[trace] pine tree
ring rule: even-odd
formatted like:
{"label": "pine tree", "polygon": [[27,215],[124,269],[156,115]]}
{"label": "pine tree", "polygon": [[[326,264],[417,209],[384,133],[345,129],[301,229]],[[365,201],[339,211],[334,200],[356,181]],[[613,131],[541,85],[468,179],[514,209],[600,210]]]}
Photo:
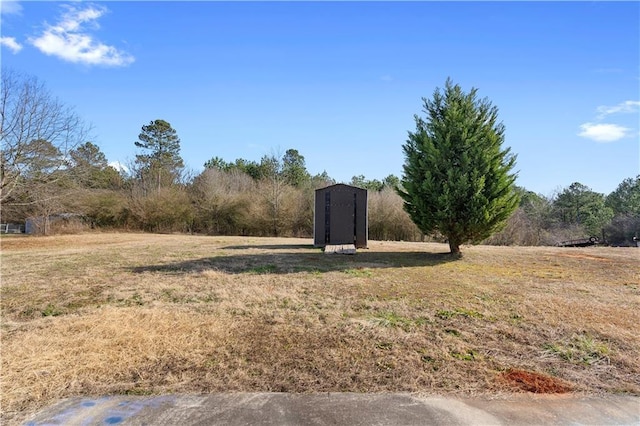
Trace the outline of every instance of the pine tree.
{"label": "pine tree", "polygon": [[77,148],[70,151],[68,157],[68,169],[72,176],[82,187],[95,189],[102,188],[108,188],[117,189],[122,183],[122,177],[118,171],[109,165],[106,157],[99,147],[91,142],[86,142]]}
{"label": "pine tree", "polygon": [[475,87],[467,94],[448,78],[444,90],[436,89],[432,99],[423,98],[425,119],[415,115],[416,132],[409,132],[408,139],[403,148],[405,156],[404,174],[399,192],[405,202],[404,207],[414,222],[424,234],[438,233],[447,238],[452,254],[459,255],[461,245],[469,242],[478,243],[503,228],[508,218],[518,206],[519,198],[514,186],[516,174],[511,172],[515,165],[516,157],[510,153],[510,148],[502,149],[501,145],[504,141],[504,125],[498,122],[498,110],[486,99],[478,100]]}
{"label": "pine tree", "polygon": [[295,187],[301,187],[310,180],[310,176],[306,168],[305,159],[296,149],[288,149],[282,158],[282,173],[286,183]]}
{"label": "pine tree", "polygon": [[155,180],[155,185],[159,191],[163,185],[169,185],[175,183],[178,178],[184,166],[183,160],[180,155],[180,140],[175,129],[166,121],[158,119],[145,126],[142,126],[142,131],[138,137],[139,141],[134,142],[136,147],[144,149],[147,153],[136,155],[136,163],[140,168],[139,173],[142,180]]}

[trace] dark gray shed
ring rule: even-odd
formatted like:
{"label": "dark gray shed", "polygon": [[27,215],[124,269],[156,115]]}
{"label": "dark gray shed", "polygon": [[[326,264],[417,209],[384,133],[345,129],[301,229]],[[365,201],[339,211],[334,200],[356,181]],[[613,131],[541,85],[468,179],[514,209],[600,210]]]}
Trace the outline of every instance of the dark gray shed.
{"label": "dark gray shed", "polygon": [[315,191],[314,238],[314,247],[324,247],[328,245],[354,244],[358,248],[367,248],[368,231],[367,190],[344,184],[336,184]]}

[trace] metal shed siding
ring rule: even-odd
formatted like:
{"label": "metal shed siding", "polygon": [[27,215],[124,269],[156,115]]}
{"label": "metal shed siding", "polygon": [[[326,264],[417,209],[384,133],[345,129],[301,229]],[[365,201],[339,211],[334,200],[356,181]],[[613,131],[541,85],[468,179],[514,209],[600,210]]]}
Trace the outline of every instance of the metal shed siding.
{"label": "metal shed siding", "polygon": [[357,248],[366,248],[368,239],[367,206],[367,190],[343,184],[338,184],[316,190],[315,199],[314,230],[314,246],[323,247],[329,244],[355,244]]}

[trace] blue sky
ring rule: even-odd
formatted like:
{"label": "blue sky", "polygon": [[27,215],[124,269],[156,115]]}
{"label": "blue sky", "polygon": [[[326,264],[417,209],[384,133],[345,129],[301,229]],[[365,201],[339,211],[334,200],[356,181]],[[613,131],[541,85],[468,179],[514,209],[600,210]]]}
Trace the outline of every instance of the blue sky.
{"label": "blue sky", "polygon": [[360,173],[369,179],[402,174],[402,146],[415,126],[413,116],[422,113],[422,97],[428,97],[450,77],[467,91],[474,87],[499,108],[499,115],[506,128],[506,144],[518,155],[519,185],[547,196],[577,180],[602,194],[612,192],[623,179],[640,174],[640,4],[636,2],[92,2],[1,2],[1,65],[32,74],[44,81],[50,91],[94,126],[94,141],[111,161],[129,162],[138,151],[134,145],[142,126],[157,118],[170,122],[181,138],[181,153],[188,167],[199,173],[205,160],[217,155],[230,162],[238,158],[258,161],[262,156],[298,148],[312,174],[324,172],[344,183]]}

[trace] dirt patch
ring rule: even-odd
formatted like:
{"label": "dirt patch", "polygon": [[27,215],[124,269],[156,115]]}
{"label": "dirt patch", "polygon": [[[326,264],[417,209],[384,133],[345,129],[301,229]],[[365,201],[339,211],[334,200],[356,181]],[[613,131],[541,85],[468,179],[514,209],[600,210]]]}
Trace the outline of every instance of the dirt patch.
{"label": "dirt patch", "polygon": [[534,372],[516,369],[511,369],[500,375],[500,380],[506,384],[512,389],[517,390],[540,394],[554,394],[571,392],[573,388],[570,384],[559,379],[549,376]]}

